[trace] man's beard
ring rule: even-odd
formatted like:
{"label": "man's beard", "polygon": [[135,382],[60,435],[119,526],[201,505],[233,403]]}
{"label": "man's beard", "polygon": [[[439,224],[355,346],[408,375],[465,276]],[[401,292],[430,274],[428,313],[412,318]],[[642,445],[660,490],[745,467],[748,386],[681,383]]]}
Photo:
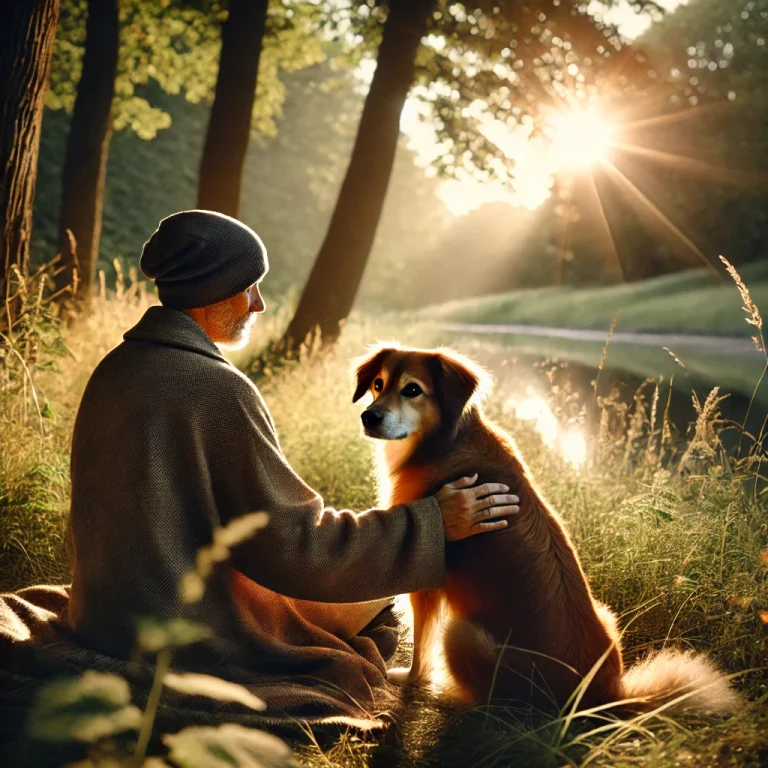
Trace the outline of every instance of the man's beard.
{"label": "man's beard", "polygon": [[231,304],[225,303],[211,310],[211,321],[215,328],[218,339],[217,344],[229,350],[240,350],[248,343],[251,327],[256,318],[255,313],[249,312],[243,316],[237,316]]}

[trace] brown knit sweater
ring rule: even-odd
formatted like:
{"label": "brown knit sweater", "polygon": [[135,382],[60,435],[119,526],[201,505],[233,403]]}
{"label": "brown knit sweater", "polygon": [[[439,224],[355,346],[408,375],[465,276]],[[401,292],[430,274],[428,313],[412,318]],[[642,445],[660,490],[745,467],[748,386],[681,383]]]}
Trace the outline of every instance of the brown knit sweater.
{"label": "brown knit sweater", "polygon": [[[358,513],[325,509],[321,498],[296,475],[282,453],[270,414],[255,385],[225,359],[201,328],[183,312],[154,306],[96,368],[85,390],[75,425],[72,450],[72,498],[70,531],[74,552],[74,569],[68,616],[79,642],[104,654],[126,658],[134,645],[136,619],[149,615],[163,620],[181,616],[210,626],[217,636],[177,656],[177,664],[217,673],[229,667],[250,670],[255,678],[279,680],[298,676],[339,687],[351,695],[370,700],[370,688],[384,683],[384,664],[370,639],[345,636],[345,606],[334,609],[300,602],[353,603],[444,585],[444,535],[439,508],[434,498],[395,508]],[[178,582],[193,566],[196,550],[211,541],[213,529],[242,514],[264,510],[271,516],[268,526],[238,548],[235,564],[215,573],[201,602],[185,606],[178,601]]]}

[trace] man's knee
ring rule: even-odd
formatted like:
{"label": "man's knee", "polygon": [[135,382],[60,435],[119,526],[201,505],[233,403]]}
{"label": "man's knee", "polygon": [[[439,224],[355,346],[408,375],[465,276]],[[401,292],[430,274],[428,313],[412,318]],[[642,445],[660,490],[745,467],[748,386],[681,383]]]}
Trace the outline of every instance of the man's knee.
{"label": "man's knee", "polygon": [[375,644],[384,660],[388,661],[394,654],[397,649],[399,640],[400,624],[394,610],[393,604],[389,603],[358,635],[370,638]]}

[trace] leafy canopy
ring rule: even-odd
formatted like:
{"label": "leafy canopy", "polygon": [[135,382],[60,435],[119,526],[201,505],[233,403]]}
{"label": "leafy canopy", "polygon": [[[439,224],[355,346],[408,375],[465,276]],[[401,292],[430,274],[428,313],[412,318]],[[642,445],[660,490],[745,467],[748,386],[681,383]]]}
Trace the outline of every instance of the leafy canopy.
{"label": "leafy canopy", "polygon": [[[171,125],[171,117],[164,109],[150,103],[141,88],[153,79],[168,94],[183,94],[192,103],[211,103],[214,94],[221,43],[221,27],[227,16],[226,3],[221,0],[120,0],[120,44],[113,110],[113,125],[116,130],[129,128],[142,138],[151,139]],[[322,10],[316,5],[302,0],[273,0],[270,7],[260,60],[259,77],[253,113],[253,133],[259,135],[273,135],[286,96],[280,73],[294,71],[321,61],[325,56],[323,39],[314,34]],[[80,78],[86,33],[87,0],[62,0],[60,22],[54,47],[50,88],[47,97],[47,107],[72,111]]]}

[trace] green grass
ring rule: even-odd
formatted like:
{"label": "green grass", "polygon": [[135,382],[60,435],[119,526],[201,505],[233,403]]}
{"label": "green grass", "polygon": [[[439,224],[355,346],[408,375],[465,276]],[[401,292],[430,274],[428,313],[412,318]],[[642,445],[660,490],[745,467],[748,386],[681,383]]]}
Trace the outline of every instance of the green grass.
{"label": "green grass", "polygon": [[[766,629],[760,611],[768,608],[768,497],[753,498],[754,465],[713,460],[680,466],[683,443],[659,450],[660,414],[654,425],[623,422],[592,443],[592,463],[577,470],[544,445],[530,423],[516,420],[514,402],[527,382],[505,346],[463,340],[455,346],[478,359],[496,374],[497,384],[487,405],[490,415],[515,435],[539,482],[566,522],[594,591],[619,614],[628,662],[664,644],[708,652],[735,680],[747,703],[741,714],[726,721],[660,717],[599,733],[579,719],[561,735],[561,722],[495,708],[461,711],[423,692],[406,698],[396,726],[379,736],[345,733],[292,743],[304,764],[313,766],[468,765],[583,766],[761,766],[768,760]],[[42,437],[35,419],[23,421],[17,402],[13,423],[4,421],[0,433],[0,569],[7,589],[47,578],[67,579],[61,544],[66,517],[68,441],[76,406],[89,371],[143,308],[108,301],[84,327],[68,330],[67,342],[77,359],[62,360],[58,371],[39,374],[39,394],[52,405],[55,416]],[[376,494],[371,446],[358,434],[359,407],[352,404],[348,375],[349,360],[376,339],[398,337],[405,343],[430,344],[433,338],[417,326],[404,328],[360,318],[347,326],[337,347],[296,364],[261,371],[258,383],[273,413],[284,450],[300,474],[332,504],[359,509],[375,504]],[[558,419],[579,418],[572,395],[561,387],[551,393],[551,407]],[[257,326],[255,347],[236,358],[244,366],[266,338],[277,334],[284,317]]]}
{"label": "green grass", "polygon": [[[635,283],[587,288],[559,286],[520,291],[452,302],[424,309],[419,316],[426,320],[480,323],[500,323],[542,325],[551,327],[608,330],[616,313],[620,312],[617,330],[629,332],[671,332],[733,336],[750,336],[749,326],[744,323],[744,314],[737,289],[723,269],[719,279],[712,271],[701,269],[672,274]],[[768,263],[756,263],[739,269],[758,306],[768,306]]]}

